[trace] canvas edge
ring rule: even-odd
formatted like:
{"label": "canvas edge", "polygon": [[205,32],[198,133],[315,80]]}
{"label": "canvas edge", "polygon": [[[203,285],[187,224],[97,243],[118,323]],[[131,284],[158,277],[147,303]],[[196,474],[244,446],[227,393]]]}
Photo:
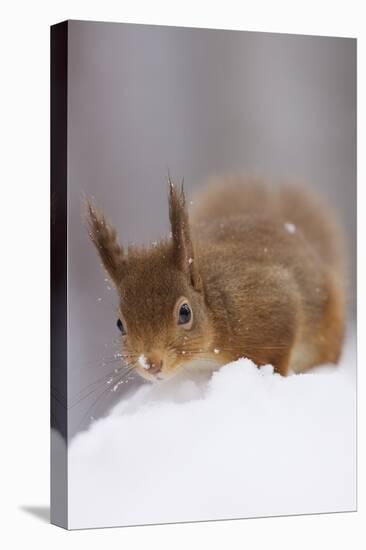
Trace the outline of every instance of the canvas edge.
{"label": "canvas edge", "polygon": [[67,200],[67,148],[68,52],[68,21],[50,27],[50,67],[51,123],[50,134],[51,224],[51,257],[51,310],[50,314],[51,336],[51,377],[51,409],[50,413],[51,419],[50,517],[50,523],[68,529],[67,452],[67,332]]}

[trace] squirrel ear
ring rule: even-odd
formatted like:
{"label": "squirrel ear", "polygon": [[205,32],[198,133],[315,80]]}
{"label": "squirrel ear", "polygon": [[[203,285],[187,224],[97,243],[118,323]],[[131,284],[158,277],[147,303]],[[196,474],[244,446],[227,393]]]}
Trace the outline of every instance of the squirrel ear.
{"label": "squirrel ear", "polygon": [[186,204],[183,183],[182,181],[180,193],[175,187],[169,176],[168,178],[169,184],[169,215],[172,235],[174,260],[178,268],[185,273],[186,273],[193,287],[198,291],[202,291],[202,281],[198,269],[195,256],[194,246],[191,238],[188,214]]}
{"label": "squirrel ear", "polygon": [[116,286],[120,283],[126,263],[122,247],[118,243],[116,235],[116,230],[106,222],[105,217],[92,206],[90,202],[86,202],[86,218],[89,230],[89,235],[96,248],[98,253],[107,272]]}

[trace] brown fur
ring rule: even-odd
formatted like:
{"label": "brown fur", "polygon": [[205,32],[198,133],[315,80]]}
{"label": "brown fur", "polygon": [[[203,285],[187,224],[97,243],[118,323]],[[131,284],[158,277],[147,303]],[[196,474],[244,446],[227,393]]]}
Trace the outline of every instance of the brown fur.
{"label": "brown fur", "polygon": [[[284,376],[291,369],[298,373],[321,363],[337,362],[342,344],[344,328],[344,275],[342,239],[333,217],[317,198],[294,186],[284,186],[272,189],[257,181],[228,178],[211,183],[196,199],[190,225],[183,189],[179,191],[170,183],[169,210],[172,238],[149,249],[129,248],[127,255],[117,242],[115,230],[89,205],[88,216],[91,237],[120,297],[120,313],[127,330],[123,345],[126,358],[144,378],[153,379],[154,375],[136,361],[142,354],[155,373],[157,363],[162,364],[158,377],[166,377],[195,361],[208,364],[214,369],[227,362],[242,357],[249,357],[258,365],[270,363]],[[174,313],[177,302],[183,295],[193,311],[193,325],[188,331],[178,324]]]}

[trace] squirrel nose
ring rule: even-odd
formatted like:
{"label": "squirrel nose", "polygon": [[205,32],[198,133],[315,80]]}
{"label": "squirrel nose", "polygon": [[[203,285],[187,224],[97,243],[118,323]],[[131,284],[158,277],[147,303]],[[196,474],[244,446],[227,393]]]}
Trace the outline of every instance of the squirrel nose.
{"label": "squirrel nose", "polygon": [[147,357],[146,362],[148,366],[148,372],[151,374],[156,374],[161,371],[163,365],[163,361],[153,356],[149,357]]}

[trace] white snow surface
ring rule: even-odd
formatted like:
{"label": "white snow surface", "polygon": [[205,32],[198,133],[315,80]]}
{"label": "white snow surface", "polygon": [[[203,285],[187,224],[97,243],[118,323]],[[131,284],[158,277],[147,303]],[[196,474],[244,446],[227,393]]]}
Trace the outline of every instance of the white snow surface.
{"label": "white snow surface", "polygon": [[354,336],[348,338],[340,365],[322,367],[305,374],[292,375],[286,378],[274,374],[271,365],[258,370],[250,360],[242,359],[223,367],[209,378],[207,374],[199,374],[193,379],[184,374],[167,381],[144,385],[131,396],[118,404],[108,417],[95,421],[87,431],[76,435],[69,448],[69,528],[81,528],[311,513],[347,511],[356,509],[356,345]]}

